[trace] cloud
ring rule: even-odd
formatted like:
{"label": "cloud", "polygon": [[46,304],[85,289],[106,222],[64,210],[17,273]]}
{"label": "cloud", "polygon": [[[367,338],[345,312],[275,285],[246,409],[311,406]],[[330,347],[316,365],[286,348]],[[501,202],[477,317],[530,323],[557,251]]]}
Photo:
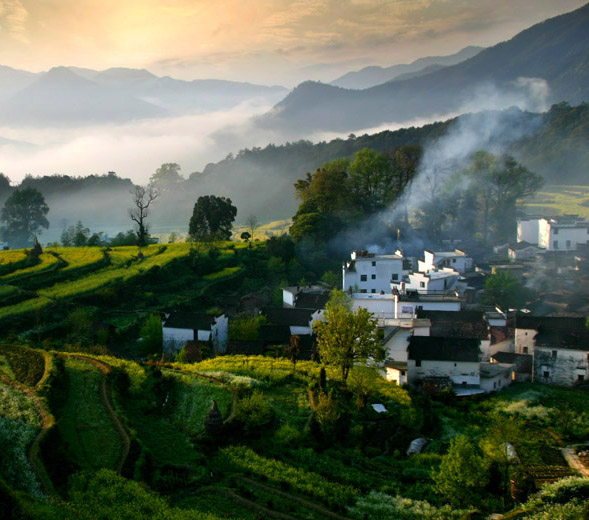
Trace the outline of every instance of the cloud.
{"label": "cloud", "polygon": [[0,147],[2,155],[2,171],[17,183],[28,173],[38,176],[60,173],[74,176],[105,173],[113,170],[123,177],[128,177],[138,183],[145,183],[158,166],[166,162],[180,163],[186,176],[197,169],[201,171],[208,162],[219,161],[233,150],[225,148],[212,137],[213,132],[233,124],[243,124],[253,115],[267,111],[269,106],[257,106],[253,104],[243,104],[229,111],[179,117],[147,120],[130,124],[68,129],[42,128],[24,130],[0,126],[0,136],[16,141],[27,141],[34,146],[21,146],[10,143]]}
{"label": "cloud", "polygon": [[13,38],[23,43],[28,43],[25,24],[28,17],[28,12],[19,0],[0,0],[0,31],[5,31]]}

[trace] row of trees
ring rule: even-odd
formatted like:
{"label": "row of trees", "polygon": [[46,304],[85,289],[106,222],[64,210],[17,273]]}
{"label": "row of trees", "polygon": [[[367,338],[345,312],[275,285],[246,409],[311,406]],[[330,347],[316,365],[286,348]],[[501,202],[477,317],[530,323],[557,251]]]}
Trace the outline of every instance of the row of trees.
{"label": "row of trees", "polygon": [[[41,192],[30,187],[13,190],[7,199],[0,213],[0,221],[4,223],[2,230],[3,239],[9,242],[12,247],[27,247],[41,230],[49,227],[47,216],[49,208]],[[228,198],[208,195],[197,198],[189,224],[189,236],[196,241],[228,240],[231,236],[231,228],[238,210]],[[135,225],[135,243],[141,247],[145,246],[149,241],[149,232],[148,219],[153,205],[158,199],[160,193],[153,183],[146,187],[136,186],[132,191],[132,206],[129,210],[129,217]],[[61,241],[64,246],[96,246],[104,244],[105,238],[102,232],[93,232],[80,221],[62,231]],[[245,239],[250,240],[257,225],[255,218],[251,217],[248,224],[251,231]],[[162,175],[161,171],[169,171],[171,165],[163,165],[154,176]],[[9,186],[6,176],[0,174],[0,185],[2,180]],[[127,242],[127,236],[118,237],[118,241]]]}
{"label": "row of trees", "polygon": [[[431,171],[418,175],[422,151],[420,147],[404,146],[387,154],[368,149],[359,150],[352,159],[337,159],[325,164],[313,174],[309,173],[293,185],[300,203],[290,231],[293,240],[299,244],[312,243],[314,249],[322,246],[339,233],[374,220],[374,216],[384,210],[391,210],[388,216],[390,230],[412,226],[420,228],[424,235],[434,240],[440,239],[443,231],[466,238],[475,238],[487,244],[514,239],[516,200],[533,194],[543,185],[543,179],[507,155],[497,156],[482,150],[475,153],[466,167],[453,166],[455,172],[442,172],[443,168],[438,166]],[[419,200],[410,192],[424,194]]]}

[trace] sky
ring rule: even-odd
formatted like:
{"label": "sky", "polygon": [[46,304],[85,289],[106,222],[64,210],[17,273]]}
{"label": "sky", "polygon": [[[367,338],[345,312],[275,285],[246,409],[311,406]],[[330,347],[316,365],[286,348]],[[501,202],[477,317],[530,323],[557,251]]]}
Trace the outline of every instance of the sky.
{"label": "sky", "polygon": [[86,67],[100,70],[112,67],[146,68],[154,73],[184,79],[214,78],[246,81],[291,87],[307,79],[329,82],[344,73],[368,65],[388,66],[399,63],[407,63],[424,56],[451,54],[468,45],[488,46],[510,38],[523,29],[545,19],[581,7],[587,0],[401,0],[208,0],[0,0],[0,65],[37,72],[59,65]]}

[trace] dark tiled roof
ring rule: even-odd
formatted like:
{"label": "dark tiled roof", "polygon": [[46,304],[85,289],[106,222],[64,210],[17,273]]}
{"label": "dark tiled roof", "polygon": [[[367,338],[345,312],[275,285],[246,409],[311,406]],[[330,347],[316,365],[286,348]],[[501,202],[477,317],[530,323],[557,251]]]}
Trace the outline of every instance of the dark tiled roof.
{"label": "dark tiled roof", "polygon": [[585,330],[585,318],[567,317],[559,317],[531,316],[524,314],[518,314],[516,317],[516,327],[519,329],[533,329],[538,330],[542,327],[546,329],[575,330]]}
{"label": "dark tiled roof", "polygon": [[498,352],[490,357],[498,363],[504,363],[511,364],[515,365],[515,371],[518,373],[532,373],[532,367],[533,359],[532,355],[526,354],[520,354],[508,352]]}
{"label": "dark tiled roof", "polygon": [[535,344],[539,347],[546,347],[563,348],[589,351],[589,330],[564,330],[550,329],[541,327],[539,332],[535,338]]}
{"label": "dark tiled roof", "polygon": [[533,248],[539,249],[540,248],[536,245],[525,241],[522,241],[517,243],[510,245],[510,249],[511,249],[515,251],[523,250],[530,247],[535,247]]}
{"label": "dark tiled roof", "polygon": [[281,344],[288,345],[290,341],[290,329],[288,325],[262,325],[260,328],[260,340],[265,344]]}
{"label": "dark tiled roof", "polygon": [[295,303],[295,308],[310,309],[316,310],[321,309],[325,309],[325,306],[330,296],[329,292],[318,293],[318,292],[301,292],[296,296]]}
{"label": "dark tiled roof", "polygon": [[163,323],[163,327],[196,330],[211,330],[211,326],[215,321],[215,316],[209,315],[202,313],[178,312],[173,312]]}
{"label": "dark tiled roof", "polygon": [[282,308],[276,308],[266,307],[262,309],[262,314],[267,317],[269,324],[276,325],[299,326],[308,326],[314,311],[310,309]]}
{"label": "dark tiled roof", "polygon": [[414,360],[460,361],[472,362],[476,362],[480,361],[480,357],[479,340],[470,338],[445,338],[426,336],[411,336],[409,339],[408,354],[408,358]]}
{"label": "dark tiled roof", "polygon": [[489,335],[487,322],[483,319],[485,313],[476,311],[459,311],[455,312],[441,311],[427,311],[419,310],[417,314],[418,318],[429,319],[431,322],[431,335],[438,337],[467,338],[488,339]]}

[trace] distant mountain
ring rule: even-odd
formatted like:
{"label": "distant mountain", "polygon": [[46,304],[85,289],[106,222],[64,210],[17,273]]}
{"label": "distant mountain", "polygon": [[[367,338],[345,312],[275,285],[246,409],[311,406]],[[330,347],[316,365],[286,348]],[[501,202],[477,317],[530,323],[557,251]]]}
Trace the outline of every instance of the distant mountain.
{"label": "distant mountain", "polygon": [[513,99],[521,98],[529,89],[530,77],[545,80],[549,88],[547,100],[550,104],[565,101],[576,104],[589,99],[589,3],[576,11],[547,20],[520,33],[512,39],[482,51],[474,57],[456,65],[449,66],[421,77],[385,83],[365,90],[351,90],[314,82],[305,82],[298,86],[268,114],[258,119],[257,124],[266,129],[285,132],[291,138],[308,133],[309,129],[347,132],[391,122],[403,122],[417,118],[460,111],[466,101],[472,101],[478,89],[492,86]]}
{"label": "distant mountain", "polygon": [[41,76],[33,83],[16,94],[0,105],[0,120],[5,124],[23,123],[33,125],[49,123],[63,125],[85,123],[121,122],[130,120],[164,115],[164,111],[154,105],[139,99],[125,92],[121,92],[116,89],[104,88],[97,83],[79,76],[65,67],[56,67]]}
{"label": "distant mountain", "polygon": [[14,69],[10,67],[0,65],[0,100],[6,99],[8,98],[29,85],[34,82],[37,76],[35,73]]}
{"label": "distant mountain", "polygon": [[359,71],[350,72],[331,82],[330,85],[351,89],[365,89],[396,79],[401,75],[419,72],[434,65],[443,66],[455,65],[480,53],[485,48],[474,46],[468,46],[457,53],[447,56],[438,56],[421,58],[409,64],[401,64],[388,67],[371,66],[363,68]]}
{"label": "distant mountain", "polygon": [[238,82],[215,80],[182,81],[167,77],[159,77],[143,69],[112,68],[104,71],[73,67],[56,67],[45,73],[35,74],[0,66],[0,124],[12,125],[19,124],[31,125],[44,124],[61,126],[75,124],[116,123],[145,118],[179,115],[184,115],[188,112],[206,113],[211,111],[229,109],[244,102],[257,103],[263,106],[271,105],[284,98],[288,91],[285,87],[270,87]]}

